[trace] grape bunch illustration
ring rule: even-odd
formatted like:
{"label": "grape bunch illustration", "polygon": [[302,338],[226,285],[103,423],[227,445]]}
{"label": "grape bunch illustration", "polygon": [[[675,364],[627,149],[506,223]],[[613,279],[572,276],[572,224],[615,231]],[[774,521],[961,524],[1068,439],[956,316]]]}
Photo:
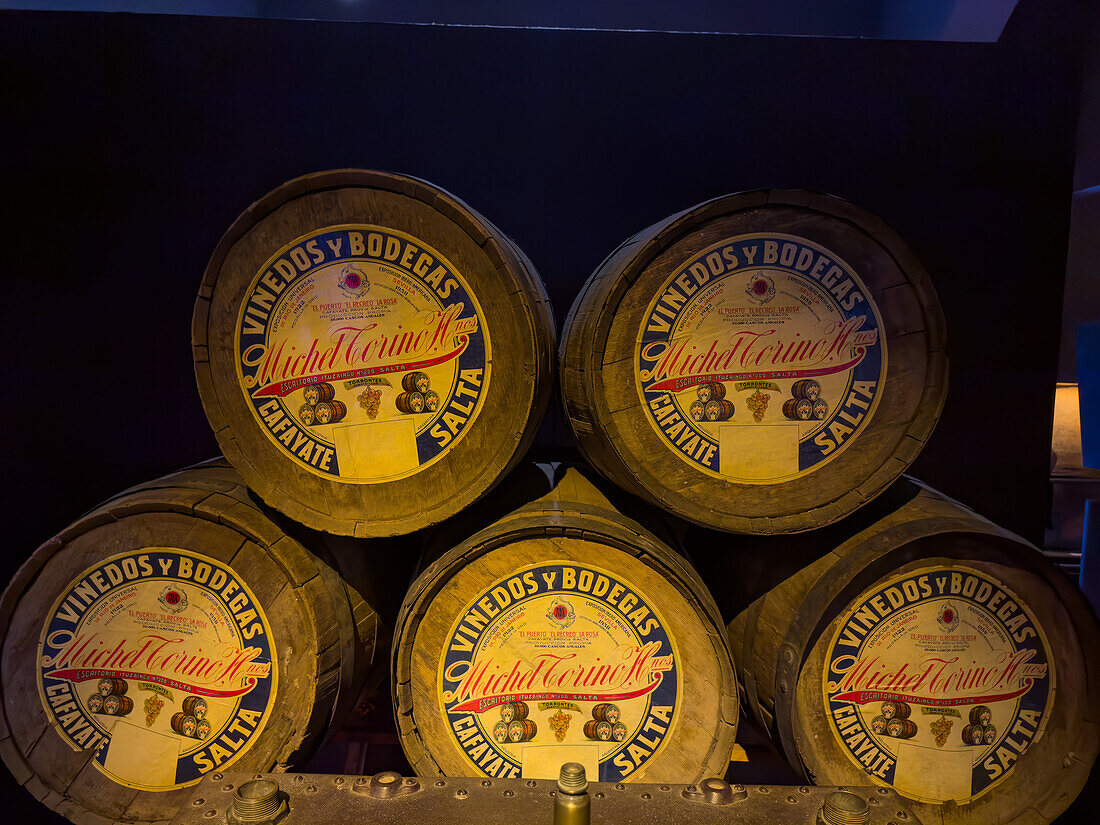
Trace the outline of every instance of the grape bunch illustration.
{"label": "grape bunch illustration", "polygon": [[760,423],[763,419],[765,413],[771,396],[761,392],[758,388],[753,394],[746,399],[746,403],[749,409],[752,413],[753,418],[756,423]]}
{"label": "grape bunch illustration", "polygon": [[144,703],[145,719],[147,727],[152,727],[152,726],[163,707],[164,703],[158,696],[152,695],[146,699]]}
{"label": "grape bunch illustration", "polygon": [[943,716],[940,716],[930,724],[929,729],[933,734],[937,747],[943,747],[947,740],[953,725],[952,721]]}
{"label": "grape bunch illustration", "polygon": [[357,399],[358,403],[365,411],[368,417],[372,420],[376,419],[379,411],[381,396],[382,394],[380,389],[367,385]]}
{"label": "grape bunch illustration", "polygon": [[553,716],[549,717],[549,725],[556,739],[559,743],[563,741],[565,737],[572,717],[568,714],[563,713],[560,709]]}

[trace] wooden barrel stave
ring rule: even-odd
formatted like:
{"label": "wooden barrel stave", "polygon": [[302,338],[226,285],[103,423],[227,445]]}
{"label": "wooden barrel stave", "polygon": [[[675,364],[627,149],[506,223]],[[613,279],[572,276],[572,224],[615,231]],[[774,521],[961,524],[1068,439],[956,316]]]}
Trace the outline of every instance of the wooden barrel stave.
{"label": "wooden barrel stave", "polygon": [[[24,663],[37,647],[37,632],[29,632],[36,619],[27,619],[28,604],[51,604],[68,578],[116,554],[143,547],[196,548],[198,555],[227,565],[263,607],[273,639],[301,640],[287,647],[299,656],[280,659],[280,690],[286,692],[289,712],[269,713],[259,739],[249,744],[234,764],[245,770],[264,770],[301,761],[316,746],[336,711],[344,713],[357,696],[349,672],[361,675],[373,649],[361,645],[376,632],[378,617],[368,608],[358,612],[351,649],[341,636],[351,624],[349,586],[269,521],[253,504],[239,476],[223,461],[207,463],[131,489],[113,497],[45,543],[17,573],[0,603],[0,622],[4,632],[3,660],[4,694],[23,693],[22,682],[35,680]],[[29,714],[0,713],[0,754],[16,776],[23,776],[29,791],[74,821],[102,816],[144,823],[170,818],[175,805],[190,796],[190,788],[153,792],[125,788],[93,766],[88,751],[74,751],[49,729],[48,717],[36,708]],[[296,701],[289,692],[305,693]],[[132,684],[125,699],[135,693]],[[305,640],[313,632],[313,645]]]}
{"label": "wooden barrel stave", "polygon": [[[774,190],[720,198],[671,217],[639,233],[599,267],[582,290],[566,321],[560,357],[563,402],[584,454],[601,473],[638,496],[696,522],[725,530],[756,533],[795,532],[829,524],[875,496],[907,466],[911,452],[903,440],[907,434],[923,444],[936,423],[946,389],[946,373],[939,369],[944,347],[942,314],[927,276],[903,243],[876,218],[843,201],[811,193]],[[879,397],[873,425],[880,435],[833,458],[828,473],[812,474],[814,495],[801,495],[795,482],[757,486],[728,482],[698,473],[685,462],[683,468],[648,457],[663,457],[661,440],[616,396],[632,396],[637,407],[633,358],[627,357],[638,331],[623,328],[645,308],[643,298],[626,287],[645,271],[658,281],[707,243],[685,239],[686,228],[708,221],[708,240],[749,232],[765,204],[768,220],[827,248],[832,241],[853,253],[844,259],[858,272],[874,271],[873,298],[890,293],[881,313],[891,348],[888,377],[894,389]],[[814,236],[818,229],[799,220],[807,209],[836,218],[829,237]],[[735,502],[729,512],[714,513],[713,501]],[[921,307],[919,329],[907,320],[914,305]],[[857,232],[855,226],[878,228]]]}
{"label": "wooden barrel stave", "polygon": [[[460,775],[476,769],[445,748],[447,727],[424,687],[435,682],[425,675],[436,671],[440,647],[436,639],[448,629],[436,627],[439,605],[459,611],[461,598],[450,594],[450,571],[463,570],[479,577],[506,577],[517,571],[516,560],[507,554],[512,544],[526,541],[539,548],[538,557],[585,565],[620,550],[626,551],[612,569],[623,575],[638,575],[641,558],[648,569],[658,568],[684,598],[685,581],[697,581],[685,561],[670,553],[645,530],[617,513],[586,502],[571,502],[556,498],[576,477],[570,472],[554,493],[507,516],[431,564],[412,585],[399,618],[393,651],[394,703],[403,747],[415,771],[422,774]],[[717,690],[719,695],[705,702],[688,701],[678,707],[682,725],[705,731],[715,738],[703,749],[696,735],[668,741],[654,761],[625,781],[658,781],[662,776],[699,777],[723,771],[737,717],[735,682],[720,663],[725,657],[723,635],[718,625],[696,636],[680,640],[680,656],[698,671],[691,674],[694,686],[685,684],[686,695]],[[691,610],[713,622],[718,614],[704,589],[691,594]],[[605,548],[596,554],[561,540],[575,537]],[[583,718],[572,723],[582,728]]]}
{"label": "wooden barrel stave", "polygon": [[[919,813],[945,823],[1030,823],[1028,809],[1040,812],[1046,822],[1055,819],[1083,786],[1100,746],[1100,699],[1097,626],[1078,594],[1030,545],[932,490],[905,479],[917,493],[909,501],[777,586],[730,622],[728,631],[747,709],[778,743],[790,763],[820,785],[853,782],[859,777],[828,729],[821,697],[823,652],[840,622],[826,618],[876,581],[938,563],[968,567],[989,575],[1015,593],[1041,594],[1025,602],[1046,634],[1055,664],[1056,691],[1045,731],[1029,745],[1006,780],[963,805],[913,802]],[[953,724],[952,741],[960,736],[966,710]]]}
{"label": "wooden barrel stave", "polygon": [[[335,170],[292,180],[252,205],[227,232],[214,253],[198,297],[192,325],[193,356],[204,409],[226,455],[266,503],[315,529],[358,537],[401,535],[438,522],[477,499],[518,461],[535,436],[550,393],[554,329],[548,299],[532,265],[503,234],[460,201],[424,182],[394,174],[361,170]],[[402,478],[378,483],[346,483],[327,480],[287,459],[255,423],[236,378],[232,358],[233,295],[217,290],[221,274],[244,283],[265,258],[247,234],[258,226],[267,237],[299,238],[305,226],[380,225],[421,238],[476,284],[472,285],[488,321],[494,352],[509,355],[492,358],[492,371],[477,424],[483,414],[486,424],[464,428],[445,458]]]}

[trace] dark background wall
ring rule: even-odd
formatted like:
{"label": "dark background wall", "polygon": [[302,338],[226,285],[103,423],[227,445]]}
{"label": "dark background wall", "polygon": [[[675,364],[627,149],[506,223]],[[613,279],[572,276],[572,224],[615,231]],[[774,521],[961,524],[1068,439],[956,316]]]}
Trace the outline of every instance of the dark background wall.
{"label": "dark background wall", "polygon": [[[1031,540],[1040,540],[1045,517],[1050,435],[1073,165],[1079,43],[1090,4],[1068,0],[1023,1],[994,45],[787,37],[510,30],[111,14],[0,12],[0,203],[0,351],[4,359],[4,579],[38,544],[114,491],[216,453],[192,379],[189,343],[191,305],[207,257],[236,214],[264,192],[301,173],[342,166],[380,168],[421,176],[457,194],[511,235],[541,269],[560,323],[585,277],[623,238],[675,211],[726,192],[759,187],[805,187],[840,195],[880,215],[908,240],[933,277],[949,323],[952,387],[944,416],[912,473]],[[543,458],[565,454],[571,447],[556,410],[535,448]]]}

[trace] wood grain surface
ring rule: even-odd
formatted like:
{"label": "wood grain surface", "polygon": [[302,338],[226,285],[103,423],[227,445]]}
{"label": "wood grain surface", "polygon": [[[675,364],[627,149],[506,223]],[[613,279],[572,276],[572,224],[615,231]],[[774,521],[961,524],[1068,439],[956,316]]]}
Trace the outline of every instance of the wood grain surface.
{"label": "wood grain surface", "polygon": [[379,616],[339,575],[267,519],[252,500],[239,475],[220,458],[127,490],[102,504],[41,546],[20,569],[0,600],[0,636],[4,639],[0,664],[0,755],[17,779],[46,805],[78,823],[105,823],[118,819],[138,823],[166,822],[191,795],[191,787],[165,791],[136,790],[117,782],[93,765],[93,750],[75,750],[55,731],[38,695],[36,650],[51,607],[83,571],[115,555],[164,548],[182,550],[224,563],[251,591],[270,626],[278,679],[276,698],[266,714],[262,729],[231,763],[236,770],[268,771],[302,763],[315,749],[331,722],[344,714],[353,703],[373,659]]}
{"label": "wood grain surface", "polygon": [[[914,570],[931,567],[968,568],[992,577],[1021,600],[1044,633],[1054,677],[1045,729],[1029,743],[1005,778],[968,802],[912,802],[922,820],[947,825],[1015,825],[1050,822],[1068,807],[1085,783],[1100,746],[1100,631],[1079,591],[1031,545],[944,496],[909,479],[902,480],[917,493],[903,505],[770,591],[729,623],[728,632],[746,710],[771,734],[792,766],[817,784],[865,784],[869,779],[831,729],[822,692],[828,649],[860,594]],[[965,707],[950,734],[956,740],[967,718]]]}
{"label": "wood grain surface", "polygon": [[[520,508],[438,558],[418,578],[408,594],[397,625],[393,655],[393,696],[402,744],[416,772],[422,775],[467,775],[480,772],[459,746],[439,693],[441,661],[456,622],[481,590],[535,564],[574,563],[604,569],[624,583],[633,583],[641,597],[658,612],[674,646],[679,669],[676,716],[655,756],[623,781],[690,781],[724,772],[732,750],[737,718],[736,682],[717,611],[705,587],[688,563],[638,524],[620,515],[580,473],[570,468],[549,494]],[[545,650],[555,652],[554,643],[548,642]],[[572,722],[579,728],[584,718]]]}
{"label": "wood grain surface", "polygon": [[[423,181],[394,174],[362,170],[337,170],[305,176],[286,183],[247,209],[223,237],[209,262],[196,303],[192,327],[193,354],[199,391],[209,422],[227,458],[265,502],[312,528],[345,535],[376,537],[409,533],[453,515],[491,489],[527,450],[544,413],[552,383],[554,323],[544,288],[531,262],[495,227],[455,197]],[[416,238],[445,257],[470,287],[484,314],[485,334],[491,341],[490,373],[476,418],[439,460],[395,480],[364,483],[324,476],[308,469],[279,448],[256,418],[238,380],[234,332],[249,286],[273,254],[294,240],[329,226],[377,226]],[[372,455],[355,455],[369,465]]]}
{"label": "wood grain surface", "polygon": [[[878,218],[837,198],[795,190],[772,190],[724,196],[678,213],[628,239],[597,268],[578,295],[565,322],[559,356],[562,396],[566,413],[586,458],[604,475],[631,492],[698,524],[729,531],[761,534],[804,531],[829,524],[876,496],[914,460],[936,423],[946,395],[947,369],[943,315],[928,276],[900,238]],[[655,430],[638,384],[636,352],[652,302],[680,267],[725,239],[772,232],[808,241],[847,263],[864,285],[881,318],[880,341],[888,355],[873,414],[837,454],[796,478],[758,482],[739,480],[725,473],[706,473],[684,459]],[[771,399],[777,414],[782,409],[782,398]]]}

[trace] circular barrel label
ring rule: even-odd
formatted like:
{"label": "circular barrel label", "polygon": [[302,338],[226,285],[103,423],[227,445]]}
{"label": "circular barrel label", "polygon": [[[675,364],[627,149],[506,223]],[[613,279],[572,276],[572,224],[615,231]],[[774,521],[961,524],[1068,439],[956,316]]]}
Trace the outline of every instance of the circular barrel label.
{"label": "circular barrel label", "polygon": [[925,567],[875,586],[848,609],[828,649],[824,677],[824,700],[830,726],[849,758],[875,782],[921,802],[967,802],[1006,780],[1029,747],[1043,735],[1055,692],[1055,671],[1046,636],[1027,606],[1009,589],[986,573],[964,567]]}
{"label": "circular barrel label", "polygon": [[37,678],[40,698],[55,731],[76,750],[94,750],[93,764],[116,783],[146,791],[167,791],[193,784],[205,773],[231,765],[260,735],[277,695],[277,658],[267,618],[246,584],[230,567],[213,559],[176,549],[147,548],[112,557],[87,569],[67,586],[51,609],[38,645]]}
{"label": "circular barrel label", "polygon": [[482,310],[465,280],[439,252],[408,234],[374,225],[326,226],[297,239],[274,254],[256,274],[242,300],[234,336],[238,379],[254,417],[268,439],[293,462],[319,476],[350,483],[378,483],[409,477],[442,458],[464,435],[479,413],[489,383],[490,343]]}
{"label": "circular barrel label", "polygon": [[476,773],[503,778],[523,776],[556,777],[563,761],[580,761],[591,778],[615,782],[626,778],[646,765],[662,749],[676,721],[681,664],[666,625],[655,605],[635,588],[608,570],[567,562],[552,562],[523,568],[489,586],[466,605],[451,630],[440,667],[437,687],[452,736]]}
{"label": "circular barrel label", "polygon": [[647,419],[668,449],[704,474],[739,482],[765,484],[787,481],[814,471],[844,451],[859,435],[875,412],[886,372],[886,352],[878,310],[862,281],[842,259],[823,247],[802,238],[776,233],[757,233],[728,238],[705,249],[676,268],[650,303],[637,336],[635,366],[637,386]]}

